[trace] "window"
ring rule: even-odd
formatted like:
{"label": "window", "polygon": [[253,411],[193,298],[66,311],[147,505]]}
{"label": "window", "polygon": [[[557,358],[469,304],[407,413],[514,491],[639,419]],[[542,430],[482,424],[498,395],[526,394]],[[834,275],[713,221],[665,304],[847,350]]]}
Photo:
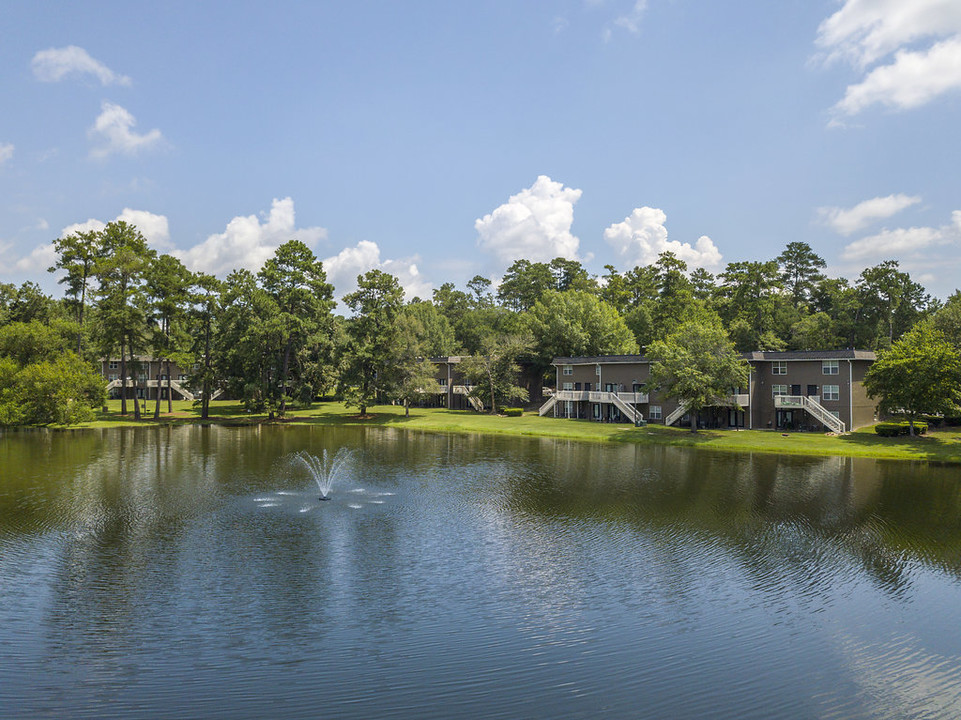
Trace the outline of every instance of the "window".
{"label": "window", "polygon": [[772,375],[787,375],[787,363],[784,361],[774,361],[772,364]]}
{"label": "window", "polygon": [[827,400],[835,401],[839,400],[839,385],[829,385],[825,384],[823,387],[823,400],[829,401]]}
{"label": "window", "polygon": [[838,411],[829,411],[831,415],[838,419],[840,419],[840,412]]}
{"label": "window", "polygon": [[595,370],[595,374],[599,377],[601,376],[601,365],[597,363]]}
{"label": "window", "polygon": [[108,364],[108,369],[118,369],[119,365],[119,361],[110,361]]}
{"label": "window", "polygon": [[776,384],[772,386],[772,393],[774,397],[780,396],[784,396],[788,395],[788,386],[781,384]]}
{"label": "window", "polygon": [[661,406],[651,405],[649,408],[649,419],[662,419],[662,411]]}
{"label": "window", "polygon": [[823,360],[822,363],[822,374],[827,375],[839,375],[839,360]]}
{"label": "window", "polygon": [[439,381],[439,385],[443,387],[446,387],[447,385],[447,378],[441,378]]}
{"label": "window", "polygon": [[573,375],[573,366],[569,365],[564,365],[563,368],[563,374],[566,375]]}
{"label": "window", "polygon": [[561,388],[565,391],[569,391],[573,390],[573,383],[571,382],[564,382]]}
{"label": "window", "polygon": [[118,374],[116,373],[110,373],[108,377],[109,381],[114,381],[118,379]]}

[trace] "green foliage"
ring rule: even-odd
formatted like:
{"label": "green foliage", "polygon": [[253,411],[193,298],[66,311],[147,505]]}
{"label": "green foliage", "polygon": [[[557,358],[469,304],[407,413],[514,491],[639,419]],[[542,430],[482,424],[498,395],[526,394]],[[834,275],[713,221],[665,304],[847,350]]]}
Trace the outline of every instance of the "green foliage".
{"label": "green foliage", "polygon": [[[911,423],[907,422],[901,422],[897,423],[878,423],[874,428],[876,434],[883,437],[894,437],[907,435],[911,435]],[[928,429],[928,423],[924,422],[914,422],[914,434],[925,434]]]}
{"label": "green foliage", "polygon": [[716,404],[731,394],[735,388],[747,386],[750,367],[738,354],[718,319],[701,318],[684,323],[668,337],[653,343],[648,354],[652,361],[650,383],[665,395],[683,400],[692,412],[691,429],[696,432],[695,414],[703,408]]}
{"label": "green foliage", "polygon": [[524,411],[522,407],[505,407],[501,409],[503,415],[509,417],[521,417]]}
{"label": "green foliage", "polygon": [[519,385],[518,378],[520,371],[519,359],[530,352],[532,345],[532,338],[517,334],[489,335],[482,343],[481,353],[463,358],[458,369],[472,385],[471,395],[480,398],[495,413],[498,402],[527,401],[528,391]]}
{"label": "green foliage", "polygon": [[930,322],[926,321],[919,324],[895,342],[889,350],[879,352],[877,359],[866,375],[864,384],[869,396],[879,399],[879,409],[882,413],[907,417],[912,427],[923,414],[956,413],[961,405],[961,355]]}
{"label": "green foliage", "polygon": [[21,425],[73,424],[94,418],[94,409],[102,405],[105,398],[105,382],[91,367],[70,350],[52,359],[46,359],[20,366],[12,357],[0,357],[0,425],[8,426]]}
{"label": "green foliage", "polygon": [[534,339],[534,360],[543,370],[548,367],[555,356],[584,356],[614,354],[628,354],[637,352],[637,346],[633,334],[615,308],[592,294],[581,291],[556,292],[548,290],[525,316],[525,327]]}
{"label": "green foliage", "polygon": [[347,344],[342,362],[341,388],[346,405],[358,407],[360,414],[365,414],[367,407],[375,403],[379,393],[388,393],[399,379],[395,371],[399,339],[396,321],[403,303],[403,292],[396,277],[374,268],[358,278],[358,290],[343,297],[343,301],[354,314],[346,323]]}

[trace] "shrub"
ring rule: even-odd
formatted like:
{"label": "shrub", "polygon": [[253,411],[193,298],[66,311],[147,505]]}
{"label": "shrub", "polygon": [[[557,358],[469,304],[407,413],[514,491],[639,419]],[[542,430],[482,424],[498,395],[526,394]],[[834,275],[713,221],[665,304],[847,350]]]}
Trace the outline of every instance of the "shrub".
{"label": "shrub", "polygon": [[[876,434],[883,437],[892,437],[906,435],[910,435],[910,423],[906,421],[900,422],[888,422],[878,423],[875,427]],[[921,435],[927,432],[928,426],[927,422],[917,421],[914,423],[915,435]]]}
{"label": "shrub", "polygon": [[523,412],[523,408],[519,407],[506,407],[501,410],[508,417],[518,417],[522,416]]}

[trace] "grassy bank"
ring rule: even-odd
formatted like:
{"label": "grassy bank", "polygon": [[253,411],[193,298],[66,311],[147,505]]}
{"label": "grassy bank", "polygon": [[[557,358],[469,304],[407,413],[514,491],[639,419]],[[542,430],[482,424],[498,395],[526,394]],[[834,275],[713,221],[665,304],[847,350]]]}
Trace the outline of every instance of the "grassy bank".
{"label": "grassy bank", "polygon": [[[639,428],[623,424],[610,424],[539,417],[536,413],[525,413],[522,417],[510,418],[478,414],[473,412],[413,408],[410,417],[405,417],[403,407],[379,406],[370,411],[372,417],[362,419],[339,403],[321,403],[308,410],[293,410],[283,422],[287,424],[390,427],[429,432],[474,433],[556,438],[600,442],[625,442],[696,447],[721,451],[866,457],[953,463],[961,463],[961,428],[935,431],[924,437],[881,438],[870,427],[842,436],[808,433],[783,433],[770,431],[702,431],[694,435],[687,429],[658,426]],[[254,424],[268,421],[266,414],[248,414],[237,402],[216,400],[211,407],[211,421],[219,423]],[[152,405],[148,403],[148,414],[138,423],[119,414],[120,401],[112,401],[97,421],[80,426],[98,428],[153,424]],[[173,414],[162,413],[160,423],[185,424],[199,422],[199,411],[188,402],[175,402]]]}

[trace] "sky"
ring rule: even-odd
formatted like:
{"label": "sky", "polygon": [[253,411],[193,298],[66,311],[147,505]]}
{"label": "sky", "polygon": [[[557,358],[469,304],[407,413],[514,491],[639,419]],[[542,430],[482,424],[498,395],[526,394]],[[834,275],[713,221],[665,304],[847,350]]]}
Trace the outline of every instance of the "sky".
{"label": "sky", "polygon": [[670,249],[693,267],[719,272],[731,261],[774,259],[789,242],[804,241],[828,261],[828,274],[855,279],[863,268],[894,258],[934,295],[944,298],[961,284],[961,0],[533,0],[364,2],[47,2],[4,0],[0,28],[0,283],[34,281],[58,297],[52,240],[118,219],[134,223],[157,251],[175,254],[191,269],[221,275],[242,267],[255,271],[286,239],[301,239],[321,258],[338,296],[354,289],[357,275],[375,267],[397,275],[409,296],[426,298],[445,281],[463,288],[476,273],[497,281],[513,261],[571,257],[599,276],[609,263],[624,272]]}

